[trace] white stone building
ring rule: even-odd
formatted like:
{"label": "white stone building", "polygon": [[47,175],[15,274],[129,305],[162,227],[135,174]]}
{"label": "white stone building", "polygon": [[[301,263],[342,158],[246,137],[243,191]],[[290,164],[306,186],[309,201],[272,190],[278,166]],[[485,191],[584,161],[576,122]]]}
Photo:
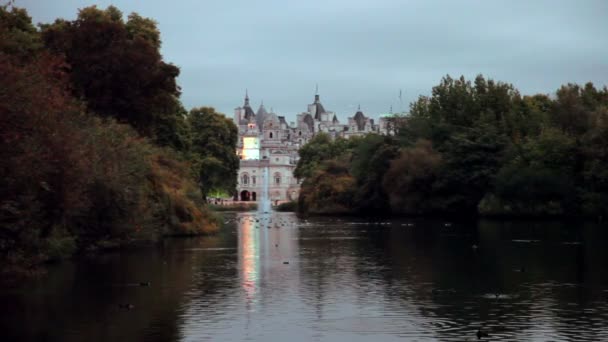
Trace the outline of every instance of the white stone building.
{"label": "white stone building", "polygon": [[366,117],[360,109],[349,119],[347,125],[340,124],[335,113],[330,111],[326,111],[320,101],[320,96],[316,93],[313,103],[308,105],[307,111],[297,115],[296,123],[287,124],[284,116],[277,116],[272,110],[268,112],[262,103],[255,113],[250,105],[248,94],[246,94],[243,106],[235,109],[234,120],[239,130],[239,140],[237,144],[237,153],[241,159],[237,185],[237,199],[243,201],[259,201],[262,195],[265,180],[266,168],[268,176],[269,196],[273,204],[298,199],[300,187],[298,180],[292,175],[299,159],[298,149],[305,144],[317,133],[324,132],[335,138],[342,137],[347,138],[380,131],[379,126],[374,124],[374,120]]}

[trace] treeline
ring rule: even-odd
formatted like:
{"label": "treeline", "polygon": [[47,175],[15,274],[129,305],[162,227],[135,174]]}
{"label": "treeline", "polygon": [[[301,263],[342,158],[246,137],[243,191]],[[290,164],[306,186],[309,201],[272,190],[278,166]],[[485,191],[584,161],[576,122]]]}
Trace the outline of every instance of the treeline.
{"label": "treeline", "polygon": [[220,223],[204,205],[205,196],[212,190],[233,191],[239,162],[234,152],[237,139],[237,127],[228,119],[207,107],[186,111],[179,100],[180,90],[176,82],[180,69],[163,61],[160,51],[160,34],[154,21],[132,13],[125,21],[121,12],[113,6],[103,10],[92,7],[82,9],[74,21],[59,20],[36,28],[25,10],[6,5],[0,8],[0,272],[31,272],[42,262],[71,255],[76,252],[118,246],[139,241],[154,241],[164,235],[213,233]]}
{"label": "treeline", "polygon": [[470,217],[480,215],[533,216],[582,216],[600,219],[608,214],[608,88],[599,89],[589,82],[583,86],[572,84],[563,85],[552,95],[539,94],[531,96],[521,95],[512,85],[483,78],[480,74],[472,83],[464,78],[454,79],[446,75],[429,96],[422,96],[410,106],[409,115],[392,119],[396,134],[389,136],[372,135],[350,140],[337,139],[333,141],[323,134],[318,135],[302,148],[295,176],[304,178],[299,203],[301,211],[324,213],[396,214],[419,215],[439,214]]}

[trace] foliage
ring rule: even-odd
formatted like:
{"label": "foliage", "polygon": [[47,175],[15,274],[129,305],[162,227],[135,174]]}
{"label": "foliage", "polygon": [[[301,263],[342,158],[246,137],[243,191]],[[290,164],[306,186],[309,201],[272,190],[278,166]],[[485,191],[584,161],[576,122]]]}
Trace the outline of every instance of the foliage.
{"label": "foliage", "polygon": [[395,213],[414,214],[424,214],[432,212],[431,201],[433,194],[433,185],[438,176],[442,161],[441,156],[437,151],[433,150],[431,143],[427,140],[419,140],[414,147],[407,147],[402,149],[399,156],[391,161],[389,169],[384,176],[382,185],[389,197],[389,202],[391,210]]}
{"label": "foliage", "polygon": [[298,203],[295,201],[289,201],[291,202],[287,202],[279,204],[274,210],[276,211],[283,212],[293,212],[297,210]]}
{"label": "foliage", "polygon": [[[350,141],[331,141],[328,136],[319,135],[302,148],[296,176],[304,178],[301,209],[313,211],[337,205],[338,197],[330,185],[335,176],[328,172],[328,163],[339,163],[345,171],[342,175],[354,178],[354,189],[348,190],[353,198],[338,207],[362,214],[379,213],[423,214],[436,213],[471,217],[478,214],[507,215],[582,215],[602,218],[608,213],[608,88],[599,89],[590,83],[584,85],[568,84],[557,90],[554,96],[542,94],[522,96],[512,85],[487,79],[480,75],[472,82],[462,77],[456,79],[446,76],[433,88],[430,96],[422,96],[410,105],[410,115],[395,122],[394,137],[368,136]],[[325,202],[321,205],[312,204],[312,198]]]}
{"label": "foliage", "polygon": [[[0,159],[0,273],[33,274],[41,262],[67,257],[79,251],[124,245],[139,240],[154,241],[166,234],[190,234],[213,233],[218,227],[218,220],[203,204],[199,187],[191,176],[189,162],[177,160],[175,150],[159,148],[131,127],[114,119],[114,115],[94,115],[90,102],[86,105],[73,96],[75,78],[92,75],[75,74],[64,57],[44,48],[38,32],[33,29],[25,11],[0,7],[0,34],[3,39],[0,43]],[[121,13],[113,7],[105,11],[85,8],[77,19],[92,27],[96,21],[110,25],[120,22]],[[53,29],[85,39],[86,34],[73,28],[74,23],[57,22]],[[189,128],[184,118],[182,128],[167,130],[167,136],[183,134],[189,136]],[[147,86],[134,84],[135,92],[144,91]],[[152,97],[145,100],[152,107],[156,99]],[[62,24],[76,31],[63,31]],[[124,79],[133,76],[125,69]]]}
{"label": "foliage", "polygon": [[236,145],[238,138],[238,129],[232,121],[210,107],[193,108],[188,115],[188,122],[191,128],[192,142],[192,152],[194,161],[194,170],[198,177],[200,188],[204,199],[213,191],[225,191],[231,194],[235,192],[239,160],[236,154]]}
{"label": "foliage", "polygon": [[149,177],[151,189],[149,195],[153,200],[164,212],[156,216],[160,218],[160,227],[166,229],[161,232],[165,235],[189,235],[208,234],[216,232],[219,227],[219,221],[203,204],[198,187],[194,180],[189,178],[189,166],[182,162],[176,160],[165,153],[151,155],[151,173]]}
{"label": "foliage", "polygon": [[9,12],[8,5],[0,6],[0,53],[13,56],[18,60],[27,61],[40,50],[42,46],[42,42],[38,33],[26,11],[13,6]]}
{"label": "foliage", "polygon": [[348,213],[352,211],[353,207],[353,199],[356,187],[356,180],[349,172],[348,167],[348,163],[343,160],[330,160],[323,163],[321,167],[310,177],[305,179],[298,201],[299,211],[307,212],[307,211],[324,214]]}
{"label": "foliage", "polygon": [[434,190],[437,195],[434,201],[436,209],[445,213],[468,216],[477,213],[477,205],[491,187],[502,161],[502,155],[506,144],[504,137],[498,134],[496,127],[484,124],[479,124],[469,129],[464,129],[450,137],[442,152],[442,158],[444,162],[442,169],[434,186]]}
{"label": "foliage", "polygon": [[313,172],[320,166],[322,162],[335,158],[345,153],[352,144],[347,140],[340,138],[333,141],[329,135],[325,133],[319,133],[312,138],[309,142],[300,148],[299,153],[300,158],[294,173],[294,177],[303,179],[312,176]]}
{"label": "foliage", "polygon": [[236,211],[240,212],[245,211],[254,211],[258,209],[257,204],[256,202],[246,202],[244,203],[231,204],[221,205],[209,204],[208,207],[211,210],[217,212],[232,211]]}
{"label": "foliage", "polygon": [[390,166],[390,161],[398,155],[399,149],[395,141],[391,137],[373,134],[369,134],[361,139],[356,141],[356,145],[352,149],[352,155],[350,163],[350,173],[354,176],[357,181],[357,189],[354,200],[356,204],[357,211],[362,213],[379,214],[388,212],[388,198],[382,186],[382,180],[386,172]]}
{"label": "foliage", "polygon": [[68,21],[60,19],[49,25],[42,25],[42,39],[45,45],[50,51],[63,55],[70,66],[69,71],[74,95],[84,100],[89,110],[104,117],[110,117],[131,125],[139,132],[154,139],[159,133],[158,142],[177,148],[181,147],[182,142],[177,142],[164,136],[170,130],[180,125],[183,120],[178,98],[180,92],[175,80],[180,72],[176,66],[164,62],[160,53],[160,42],[159,33],[155,22],[132,13],[126,22],[122,19],[122,13],[112,5],[103,11],[94,6],[81,9],[76,20]]}

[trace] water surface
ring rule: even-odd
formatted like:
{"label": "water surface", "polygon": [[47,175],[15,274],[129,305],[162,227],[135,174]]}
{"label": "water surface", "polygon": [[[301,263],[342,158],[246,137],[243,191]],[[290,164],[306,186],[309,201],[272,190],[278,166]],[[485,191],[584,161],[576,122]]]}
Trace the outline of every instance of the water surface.
{"label": "water surface", "polygon": [[51,266],[47,276],[12,290],[0,290],[2,341],[350,341],[474,341],[479,327],[489,332],[491,341],[600,341],[608,339],[608,232],[602,225],[556,222],[501,222],[483,221],[472,225],[424,220],[370,220],[347,218],[319,218],[299,219],[289,213],[225,213],[225,229],[218,236],[189,239],[168,239],[158,246],[66,262]]}

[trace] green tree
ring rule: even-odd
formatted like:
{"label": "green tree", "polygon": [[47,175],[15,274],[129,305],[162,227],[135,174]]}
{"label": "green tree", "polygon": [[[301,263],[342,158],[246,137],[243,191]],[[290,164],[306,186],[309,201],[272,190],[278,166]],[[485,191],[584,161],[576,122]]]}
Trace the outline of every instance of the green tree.
{"label": "green tree", "polygon": [[299,153],[300,158],[294,172],[294,176],[300,179],[304,179],[311,176],[321,165],[322,162],[338,157],[347,151],[349,147],[353,145],[353,141],[348,141],[342,138],[338,138],[333,141],[329,135],[325,133],[318,133],[306,144],[300,148]]}
{"label": "green tree", "polygon": [[582,138],[582,154],[584,158],[584,166],[582,172],[583,183],[582,192],[582,198],[583,200],[582,209],[585,214],[597,217],[608,217],[608,98],[604,98],[603,105],[591,114],[592,127]]}
{"label": "green tree", "polygon": [[174,108],[165,115],[158,118],[154,128],[155,141],[158,145],[170,147],[179,152],[186,153],[191,150],[192,141],[191,132],[188,120],[187,119],[188,113],[179,100],[173,104]]}
{"label": "green tree", "polygon": [[210,107],[193,108],[188,115],[188,121],[191,129],[192,143],[192,152],[195,157],[194,167],[198,176],[202,194],[205,199],[211,191],[223,191],[233,194],[236,188],[237,173],[239,168],[239,160],[236,154],[236,146],[238,138],[238,129],[232,121]]}
{"label": "green tree", "polygon": [[11,7],[9,11],[9,5],[0,6],[0,52],[9,55],[14,56],[22,63],[29,61],[33,57],[42,49],[42,43],[41,38],[38,32],[32,23],[30,18],[25,9]]}
{"label": "green tree", "polygon": [[399,152],[399,147],[391,136],[383,136],[375,134],[369,134],[354,142],[356,142],[352,149],[351,166],[351,173],[357,181],[357,189],[355,197],[355,203],[358,211],[367,213],[380,214],[389,212],[388,198],[382,186],[382,180],[387,170],[389,169],[391,160],[397,156]]}
{"label": "green tree", "polygon": [[437,204],[445,213],[468,216],[477,214],[477,206],[486,193],[492,189],[494,178],[501,165],[506,143],[505,137],[499,134],[496,128],[486,124],[480,123],[471,128],[455,134],[451,137],[441,153],[444,161],[442,170],[434,187],[438,195]]}
{"label": "green tree", "polygon": [[513,155],[508,162],[501,168],[496,178],[496,193],[504,205],[508,205],[517,213],[539,215],[546,214],[576,214],[577,210],[576,205],[577,192],[576,187],[576,170],[577,154],[575,140],[557,129],[551,128],[543,131],[541,135],[526,142],[518,153]]}

